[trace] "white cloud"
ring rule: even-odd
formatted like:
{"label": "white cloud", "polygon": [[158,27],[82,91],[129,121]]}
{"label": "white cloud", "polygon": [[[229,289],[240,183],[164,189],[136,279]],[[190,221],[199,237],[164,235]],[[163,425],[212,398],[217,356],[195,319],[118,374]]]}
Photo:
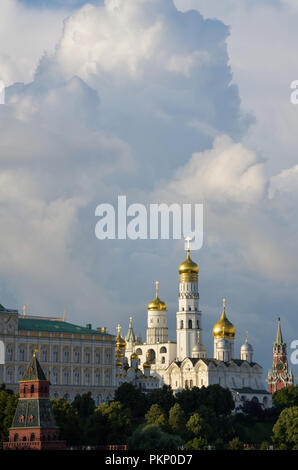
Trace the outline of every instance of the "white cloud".
{"label": "white cloud", "polygon": [[262,163],[258,162],[256,154],[252,151],[244,147],[243,144],[234,142],[227,136],[219,136],[214,141],[213,148],[199,153],[194,153],[188,163],[182,168],[178,170],[167,190],[172,191],[184,198],[200,201],[204,201],[208,202],[213,201],[224,203],[235,202],[239,204],[246,203],[256,203],[263,197],[265,189],[266,181]]}
{"label": "white cloud", "polygon": [[0,7],[0,79],[8,86],[16,82],[27,82],[31,81],[40,59],[45,51],[53,52],[56,44],[62,32],[63,20],[68,12],[64,9],[52,10],[26,8],[17,0],[1,0]]}

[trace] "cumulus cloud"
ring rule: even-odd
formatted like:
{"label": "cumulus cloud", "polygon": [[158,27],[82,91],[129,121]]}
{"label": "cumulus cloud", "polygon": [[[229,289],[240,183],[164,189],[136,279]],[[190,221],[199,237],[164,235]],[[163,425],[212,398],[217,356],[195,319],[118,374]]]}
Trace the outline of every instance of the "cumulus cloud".
{"label": "cumulus cloud", "polygon": [[252,151],[244,147],[243,144],[234,142],[227,136],[219,136],[214,141],[213,148],[199,153],[194,153],[188,163],[181,169],[177,170],[176,174],[168,188],[169,192],[173,191],[185,198],[200,201],[214,201],[224,203],[234,202],[239,203],[255,203],[261,199],[265,191],[266,181],[263,168],[263,164],[258,161],[256,154]]}
{"label": "cumulus cloud", "polygon": [[0,79],[8,86],[16,82],[28,82],[32,80],[40,59],[46,51],[52,53],[61,34],[64,20],[67,10],[64,8],[60,10],[29,9],[24,7],[19,0],[1,0],[0,11]]}

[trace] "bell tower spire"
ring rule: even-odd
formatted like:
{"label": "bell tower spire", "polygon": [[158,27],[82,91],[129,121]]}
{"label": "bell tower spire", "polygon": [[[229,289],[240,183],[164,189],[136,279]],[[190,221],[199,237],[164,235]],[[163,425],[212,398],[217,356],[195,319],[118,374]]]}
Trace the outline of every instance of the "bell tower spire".
{"label": "bell tower spire", "polygon": [[186,259],[179,267],[179,286],[178,311],[176,315],[177,347],[177,357],[180,362],[186,357],[192,357],[193,350],[197,344],[198,332],[201,328],[201,313],[199,310],[199,303],[198,280],[199,268],[197,264],[193,262],[190,256],[190,243],[191,239],[189,237],[185,239],[186,254]]}

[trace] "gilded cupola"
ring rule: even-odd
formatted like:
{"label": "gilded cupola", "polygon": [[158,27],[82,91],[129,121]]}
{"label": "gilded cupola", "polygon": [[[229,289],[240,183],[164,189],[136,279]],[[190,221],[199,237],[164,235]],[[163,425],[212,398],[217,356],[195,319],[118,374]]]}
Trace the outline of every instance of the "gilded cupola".
{"label": "gilded cupola", "polygon": [[167,309],[166,303],[160,300],[158,294],[158,286],[159,282],[157,281],[155,282],[156,286],[156,295],[154,300],[148,304],[147,308],[150,312],[152,310],[162,311],[166,311]]}
{"label": "gilded cupola", "polygon": [[235,336],[236,331],[234,326],[228,319],[226,315],[226,310],[225,306],[226,302],[226,299],[223,299],[223,308],[221,317],[218,322],[214,325],[213,330],[213,334],[214,338],[234,338]]}
{"label": "gilded cupola", "polygon": [[182,263],[180,264],[179,269],[180,282],[197,282],[198,280],[199,267],[195,262],[194,263],[190,257],[190,250],[189,248],[185,251],[187,251],[187,255],[186,260]]}

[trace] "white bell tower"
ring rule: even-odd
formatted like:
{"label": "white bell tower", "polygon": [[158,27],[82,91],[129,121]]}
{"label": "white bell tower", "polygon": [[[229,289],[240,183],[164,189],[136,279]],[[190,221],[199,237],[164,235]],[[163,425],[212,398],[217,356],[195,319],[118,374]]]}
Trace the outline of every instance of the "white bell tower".
{"label": "white bell tower", "polygon": [[186,244],[187,258],[179,267],[179,286],[178,309],[176,316],[177,323],[176,327],[177,335],[177,359],[180,361],[187,357],[192,357],[192,351],[197,343],[198,333],[201,329],[201,313],[199,309],[198,275],[199,271],[198,265],[191,260],[189,242],[192,239],[186,238]]}

